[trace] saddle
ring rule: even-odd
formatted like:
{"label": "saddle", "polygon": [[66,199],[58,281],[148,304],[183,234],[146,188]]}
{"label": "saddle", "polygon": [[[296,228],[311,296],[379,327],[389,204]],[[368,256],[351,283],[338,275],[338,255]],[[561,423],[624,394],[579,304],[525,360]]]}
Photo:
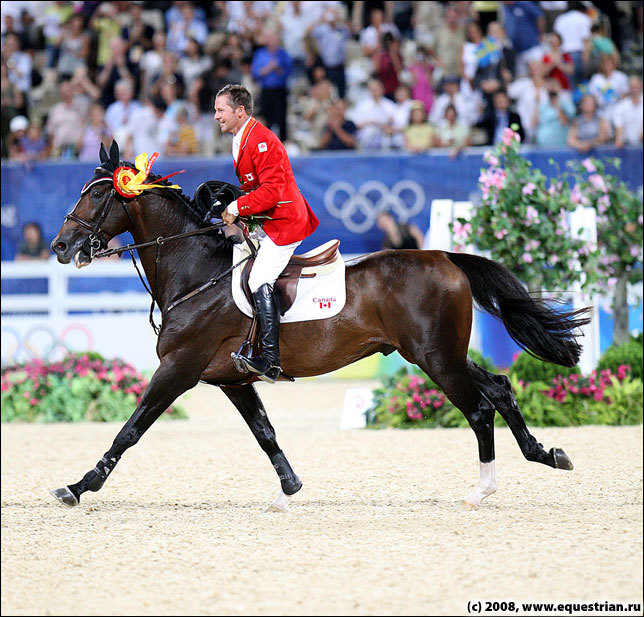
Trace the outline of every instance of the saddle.
{"label": "saddle", "polygon": [[[282,316],[291,308],[296,298],[298,282],[302,278],[314,278],[317,274],[314,270],[333,264],[339,257],[338,249],[340,244],[340,240],[332,240],[302,255],[293,255],[287,265],[274,284],[274,290],[279,300],[280,312]],[[261,353],[261,346],[259,342],[259,330],[256,315],[253,315],[251,325],[246,339],[238,350],[238,354],[253,357]],[[255,258],[251,257],[243,268],[241,275],[241,283],[243,291],[250,305],[254,305],[251,291],[248,282]],[[280,378],[292,381],[292,378],[282,374]],[[243,353],[246,348],[249,353]]]}

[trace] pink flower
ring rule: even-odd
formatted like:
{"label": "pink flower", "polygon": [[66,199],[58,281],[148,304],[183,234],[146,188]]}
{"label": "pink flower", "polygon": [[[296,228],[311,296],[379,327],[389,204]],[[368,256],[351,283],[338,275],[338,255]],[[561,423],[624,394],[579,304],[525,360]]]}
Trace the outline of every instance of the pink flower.
{"label": "pink flower", "polygon": [[523,261],[526,263],[531,263],[533,262],[533,258],[531,254],[527,252],[525,252],[522,256]]}
{"label": "pink flower", "polygon": [[537,188],[535,184],[531,182],[528,182],[522,189],[522,194],[525,195],[529,195],[533,193],[536,189]]}
{"label": "pink flower", "polygon": [[588,158],[583,160],[581,164],[585,168],[587,172],[592,174],[593,173],[597,171],[596,168],[590,158]]}
{"label": "pink flower", "polygon": [[592,174],[588,179],[590,183],[595,189],[605,193],[609,190],[602,176],[598,174]]}
{"label": "pink flower", "polygon": [[458,220],[454,225],[454,234],[456,237],[467,238],[472,230],[472,227],[470,223],[461,224]]}
{"label": "pink flower", "polygon": [[586,201],[585,197],[583,196],[581,192],[578,184],[575,184],[571,192],[571,199],[572,203],[577,204],[584,204]]}
{"label": "pink flower", "polygon": [[507,229],[504,229],[494,232],[494,236],[499,240],[502,240],[509,233]]}
{"label": "pink flower", "polygon": [[499,160],[491,151],[487,151],[482,158],[487,162],[492,166],[495,167],[499,165]]}
{"label": "pink flower", "polygon": [[605,213],[610,205],[610,200],[608,195],[604,194],[598,198],[597,203],[597,210],[600,215]]}
{"label": "pink flower", "polygon": [[630,249],[630,254],[632,257],[637,258],[639,253],[639,248],[636,246],[632,246]]}
{"label": "pink flower", "polygon": [[502,139],[505,146],[510,146],[513,140],[520,142],[520,138],[518,133],[514,132],[511,128],[507,127],[504,131]]}

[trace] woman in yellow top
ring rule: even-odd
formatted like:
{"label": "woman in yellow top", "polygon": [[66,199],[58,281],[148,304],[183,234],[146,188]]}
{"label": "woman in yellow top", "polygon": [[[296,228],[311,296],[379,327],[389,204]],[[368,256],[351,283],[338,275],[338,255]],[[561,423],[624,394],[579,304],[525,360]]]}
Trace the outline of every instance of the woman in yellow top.
{"label": "woman in yellow top", "polygon": [[414,101],[411,108],[410,119],[410,124],[405,130],[405,146],[408,151],[415,153],[419,153],[428,150],[432,147],[434,139],[434,132],[432,127],[427,121],[427,114],[424,103],[420,101]]}

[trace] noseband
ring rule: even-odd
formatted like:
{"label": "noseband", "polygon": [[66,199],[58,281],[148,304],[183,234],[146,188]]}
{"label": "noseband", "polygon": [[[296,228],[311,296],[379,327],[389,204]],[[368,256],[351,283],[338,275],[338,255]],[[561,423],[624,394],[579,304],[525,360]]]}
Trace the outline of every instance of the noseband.
{"label": "noseband", "polygon": [[[98,220],[94,222],[88,222],[73,214],[73,210],[65,216],[65,222],[69,219],[75,222],[90,232],[90,234],[84,243],[82,250],[86,253],[93,259],[100,250],[107,248],[108,244],[103,235],[102,226],[110,212],[116,195],[116,190],[112,187],[109,197],[103,206]],[[118,202],[122,204],[129,219],[129,214],[123,202]],[[111,179],[105,178],[106,181]]]}

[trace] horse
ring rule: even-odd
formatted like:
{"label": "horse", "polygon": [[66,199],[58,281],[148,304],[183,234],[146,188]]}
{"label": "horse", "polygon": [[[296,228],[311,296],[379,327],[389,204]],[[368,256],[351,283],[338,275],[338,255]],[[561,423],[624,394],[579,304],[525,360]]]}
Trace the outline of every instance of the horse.
{"label": "horse", "polygon": [[[398,352],[405,359],[421,368],[441,389],[466,418],[478,441],[479,482],[462,502],[474,508],[496,490],[494,431],[495,410],[507,422],[525,458],[558,469],[573,470],[572,462],[561,448],[546,450],[528,430],[507,376],[490,373],[467,357],[474,302],[501,321],[516,343],[539,359],[565,366],[575,366],[581,353],[578,328],[588,323],[587,308],[572,311],[556,310],[541,299],[528,293],[519,280],[500,264],[480,256],[431,250],[382,250],[346,263],[347,303],[336,317],[305,322],[284,323],[279,331],[283,373],[293,379],[327,373],[376,353]],[[115,190],[114,172],[119,166],[131,169],[133,164],[121,161],[117,144],[113,142],[109,153],[101,146],[100,163],[50,246],[61,264],[89,265],[92,254],[87,243],[105,248],[109,239],[128,230],[137,244],[141,263],[163,317],[156,348],[160,363],[137,407],[98,463],[78,482],[50,492],[65,506],[78,506],[82,493],[100,490],[125,451],[134,446],[159,417],[179,396],[201,382],[219,387],[238,410],[279,476],[281,490],[269,510],[287,510],[289,499],[303,486],[277,441],[276,434],[253,383],[257,378],[239,373],[230,357],[244,342],[251,322],[235,305],[231,291],[232,240],[219,231],[204,233],[204,214],[195,201],[174,188],[154,188],[126,197]],[[220,282],[199,294],[190,294],[213,276]],[[181,235],[181,241],[165,243],[160,253],[160,238]],[[188,299],[175,306],[177,298]]]}

